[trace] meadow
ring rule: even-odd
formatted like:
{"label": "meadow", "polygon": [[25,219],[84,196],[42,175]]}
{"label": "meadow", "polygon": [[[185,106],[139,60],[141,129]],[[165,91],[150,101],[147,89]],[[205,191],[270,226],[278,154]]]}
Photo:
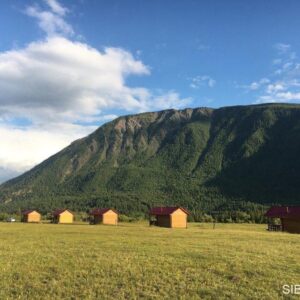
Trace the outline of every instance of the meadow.
{"label": "meadow", "polygon": [[194,223],[189,225],[189,229],[168,229],[148,226],[144,221],[140,223],[122,223],[117,227],[104,225],[94,226],[83,224],[64,225],[44,224],[0,223],[0,299],[213,299],[299,299],[299,296],[283,296],[282,289],[283,284],[300,284],[300,235],[277,232],[266,232],[265,225],[245,224],[217,224],[215,230],[210,223],[204,224]]}

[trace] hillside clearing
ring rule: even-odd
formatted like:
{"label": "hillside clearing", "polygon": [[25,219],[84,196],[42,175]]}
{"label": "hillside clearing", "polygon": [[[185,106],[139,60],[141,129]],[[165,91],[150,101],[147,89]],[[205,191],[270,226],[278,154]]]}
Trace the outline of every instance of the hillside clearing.
{"label": "hillside clearing", "polygon": [[273,299],[282,298],[282,285],[287,284],[300,284],[300,236],[284,233],[270,233],[265,230],[265,225],[241,224],[218,224],[215,230],[211,224],[190,224],[188,229],[171,229],[148,227],[146,223],[122,224],[115,226],[64,225],[42,224],[0,223],[0,299],[172,299]]}

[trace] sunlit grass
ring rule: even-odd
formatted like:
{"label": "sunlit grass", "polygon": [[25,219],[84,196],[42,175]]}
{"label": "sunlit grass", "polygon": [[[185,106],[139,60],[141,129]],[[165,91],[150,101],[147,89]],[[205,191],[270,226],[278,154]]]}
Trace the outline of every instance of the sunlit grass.
{"label": "sunlit grass", "polygon": [[218,224],[214,230],[211,224],[191,224],[188,229],[170,229],[150,227],[145,223],[121,224],[117,227],[109,226],[34,224],[12,224],[0,223],[0,299],[172,299],[276,299],[282,297],[282,284],[300,284],[300,235],[267,232],[264,225],[242,224]]}

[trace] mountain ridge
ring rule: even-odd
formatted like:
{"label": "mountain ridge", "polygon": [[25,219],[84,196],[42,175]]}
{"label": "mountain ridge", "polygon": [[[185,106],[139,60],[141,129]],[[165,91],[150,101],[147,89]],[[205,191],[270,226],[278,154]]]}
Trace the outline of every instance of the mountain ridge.
{"label": "mountain ridge", "polygon": [[126,213],[130,211],[140,212],[145,211],[152,205],[183,205],[192,210],[200,210],[209,211],[219,209],[229,210],[233,207],[247,208],[255,206],[276,204],[300,204],[298,182],[300,167],[300,160],[297,155],[300,148],[300,105],[292,104],[264,104],[245,106],[233,106],[221,108],[188,108],[181,110],[173,109],[134,115],[122,116],[101,126],[88,136],[73,142],[68,146],[22,175],[0,185],[0,208],[9,210],[31,206],[45,210],[56,207],[69,206],[74,209],[83,210],[91,207],[108,205],[113,206]]}

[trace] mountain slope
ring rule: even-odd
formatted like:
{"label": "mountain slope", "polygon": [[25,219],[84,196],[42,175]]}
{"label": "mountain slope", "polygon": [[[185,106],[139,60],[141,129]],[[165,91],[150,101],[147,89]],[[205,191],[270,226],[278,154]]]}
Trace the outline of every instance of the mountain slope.
{"label": "mountain slope", "polygon": [[273,203],[292,204],[300,204],[299,172],[300,168],[300,105],[269,105],[228,107],[214,110],[207,108],[187,109],[180,111],[172,110],[121,117],[102,126],[86,138],[74,142],[66,148],[26,173],[0,186],[0,207],[4,209],[13,209],[31,206],[46,210],[56,207],[67,206],[74,209],[82,210],[95,206],[113,206],[124,212],[135,211],[146,211],[151,204],[181,204],[192,210],[202,209],[208,211],[216,209],[227,209],[234,206],[243,207],[253,204],[269,204]]}

